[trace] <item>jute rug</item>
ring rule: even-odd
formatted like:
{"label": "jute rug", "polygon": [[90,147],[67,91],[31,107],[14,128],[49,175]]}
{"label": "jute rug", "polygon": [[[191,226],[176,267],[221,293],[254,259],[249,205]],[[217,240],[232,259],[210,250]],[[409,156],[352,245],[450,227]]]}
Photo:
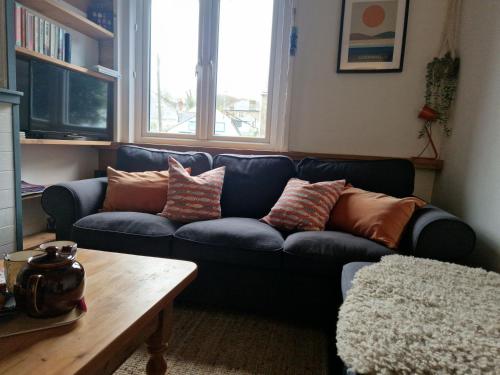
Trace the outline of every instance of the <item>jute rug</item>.
{"label": "jute rug", "polygon": [[337,346],[339,356],[356,372],[365,374],[500,374],[500,274],[448,263],[396,255],[382,257],[381,262],[361,269],[355,276],[353,284],[340,310],[337,328]]}
{"label": "jute rug", "polygon": [[[168,375],[196,375],[200,374],[233,375],[248,375],[253,374],[278,375],[326,375],[328,371],[327,340],[323,332],[312,328],[298,327],[290,324],[256,316],[236,313],[218,312],[176,306],[174,310],[174,328],[167,352]],[[127,375],[144,374],[148,356],[145,347],[141,347],[116,371],[114,375]]]}

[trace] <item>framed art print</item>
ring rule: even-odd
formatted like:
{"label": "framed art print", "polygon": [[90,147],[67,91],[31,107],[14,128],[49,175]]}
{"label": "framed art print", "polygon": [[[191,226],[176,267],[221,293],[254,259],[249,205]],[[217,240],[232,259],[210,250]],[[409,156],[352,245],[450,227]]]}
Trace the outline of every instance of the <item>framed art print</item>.
{"label": "framed art print", "polygon": [[409,0],[343,0],[342,8],[337,69],[337,73],[360,73],[389,72],[402,72],[409,5]]}

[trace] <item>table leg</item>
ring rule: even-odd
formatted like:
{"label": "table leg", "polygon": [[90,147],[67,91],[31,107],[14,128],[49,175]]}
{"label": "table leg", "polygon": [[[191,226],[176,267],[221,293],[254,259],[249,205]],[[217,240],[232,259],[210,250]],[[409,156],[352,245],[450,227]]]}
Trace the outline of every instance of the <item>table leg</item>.
{"label": "table leg", "polygon": [[160,312],[159,317],[157,330],[152,334],[146,342],[150,357],[146,369],[146,373],[149,375],[162,375],[166,373],[167,368],[167,364],[164,357],[164,353],[165,353],[172,329],[173,306],[171,304]]}

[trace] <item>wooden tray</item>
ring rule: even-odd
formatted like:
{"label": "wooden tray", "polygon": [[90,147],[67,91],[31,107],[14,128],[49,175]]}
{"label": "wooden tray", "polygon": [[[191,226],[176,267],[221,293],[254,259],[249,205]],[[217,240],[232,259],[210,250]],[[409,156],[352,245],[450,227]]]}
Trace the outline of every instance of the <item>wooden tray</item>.
{"label": "wooden tray", "polygon": [[66,314],[52,318],[32,318],[23,313],[18,313],[0,318],[0,338],[22,334],[61,326],[70,324],[76,321],[86,314],[85,312],[78,308],[74,308],[73,310]]}

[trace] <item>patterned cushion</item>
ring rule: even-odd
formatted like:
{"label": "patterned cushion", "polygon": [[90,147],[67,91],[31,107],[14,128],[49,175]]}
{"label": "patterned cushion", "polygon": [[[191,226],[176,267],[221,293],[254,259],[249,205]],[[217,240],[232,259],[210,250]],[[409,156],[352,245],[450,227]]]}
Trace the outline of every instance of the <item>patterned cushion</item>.
{"label": "patterned cushion", "polygon": [[320,231],[324,229],[332,209],[340,195],[345,185],[345,180],[330,181],[311,184],[307,181],[291,178],[287,184],[283,193],[268,215],[261,220],[275,227],[286,230]]}
{"label": "patterned cushion", "polygon": [[221,209],[220,200],[224,178],[225,171],[225,167],[218,168],[208,171],[197,176],[190,176],[180,163],[173,158],[169,158],[170,172],[167,202],[161,214],[160,215],[179,222],[189,222],[205,220],[217,219],[221,217]]}

